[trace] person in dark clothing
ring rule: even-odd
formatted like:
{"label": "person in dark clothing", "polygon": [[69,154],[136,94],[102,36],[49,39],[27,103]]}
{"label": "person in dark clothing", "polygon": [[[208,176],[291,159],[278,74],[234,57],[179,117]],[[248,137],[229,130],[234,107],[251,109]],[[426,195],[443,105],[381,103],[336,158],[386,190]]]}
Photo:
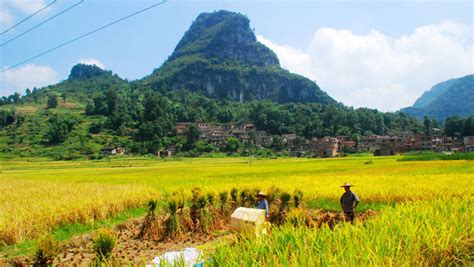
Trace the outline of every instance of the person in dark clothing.
{"label": "person in dark clothing", "polygon": [[342,187],[346,190],[343,194],[340,199],[340,203],[345,216],[345,219],[350,222],[353,223],[355,215],[354,214],[354,210],[358,205],[360,201],[358,197],[356,196],[354,192],[352,192],[350,188],[354,186],[347,182],[342,185]]}
{"label": "person in dark clothing", "polygon": [[266,219],[269,220],[269,216],[270,214],[268,201],[266,199],[266,195],[261,190],[257,195],[257,200],[255,204],[255,205],[257,209],[261,209],[266,211]]}

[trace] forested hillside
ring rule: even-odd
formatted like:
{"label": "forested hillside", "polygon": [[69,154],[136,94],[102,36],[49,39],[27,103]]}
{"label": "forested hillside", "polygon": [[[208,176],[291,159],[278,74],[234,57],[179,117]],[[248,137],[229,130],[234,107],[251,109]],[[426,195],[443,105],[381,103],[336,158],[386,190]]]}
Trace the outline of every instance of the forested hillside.
{"label": "forested hillside", "polygon": [[459,116],[466,117],[474,114],[474,75],[469,75],[461,78],[449,80],[436,85],[430,90],[426,92],[417,100],[413,106],[401,110],[401,111],[413,116],[420,118],[427,116],[434,118],[437,118],[442,121],[451,116]]}

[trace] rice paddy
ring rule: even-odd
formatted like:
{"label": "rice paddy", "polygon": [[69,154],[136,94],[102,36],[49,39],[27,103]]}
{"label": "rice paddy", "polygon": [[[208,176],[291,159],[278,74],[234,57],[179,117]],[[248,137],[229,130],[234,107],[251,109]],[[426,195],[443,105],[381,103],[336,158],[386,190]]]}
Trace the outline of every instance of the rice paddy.
{"label": "rice paddy", "polygon": [[274,185],[288,192],[300,189],[304,194],[304,202],[316,208],[337,209],[342,189],[338,186],[347,181],[356,185],[353,189],[362,201],[359,210],[374,208],[380,209],[380,215],[356,225],[340,225],[332,230],[328,228],[315,229],[284,226],[273,229],[270,235],[261,240],[242,240],[232,245],[218,246],[208,252],[220,265],[234,265],[238,262],[243,264],[286,265],[343,264],[407,265],[416,264],[463,264],[473,260],[474,229],[472,219],[472,203],[474,196],[471,187],[474,180],[474,162],[465,160],[451,161],[397,161],[398,157],[349,157],[332,159],[255,159],[241,158],[162,160],[139,158],[121,158],[99,161],[3,161],[0,171],[0,244],[15,244],[38,237],[68,223],[85,223],[111,217],[134,207],[144,207],[151,198],[165,200],[171,192],[181,191],[187,194],[197,185],[204,192],[218,193],[235,187],[267,190]]}

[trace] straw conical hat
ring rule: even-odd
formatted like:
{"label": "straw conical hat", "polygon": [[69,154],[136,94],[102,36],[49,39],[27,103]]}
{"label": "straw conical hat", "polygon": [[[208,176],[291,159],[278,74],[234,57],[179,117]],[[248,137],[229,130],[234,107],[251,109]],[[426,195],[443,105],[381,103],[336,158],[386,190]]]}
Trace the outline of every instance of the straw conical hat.
{"label": "straw conical hat", "polygon": [[266,195],[263,191],[259,191],[257,194],[257,196],[266,196]]}
{"label": "straw conical hat", "polygon": [[355,186],[349,183],[350,182],[345,182],[344,184],[339,187],[350,187]]}

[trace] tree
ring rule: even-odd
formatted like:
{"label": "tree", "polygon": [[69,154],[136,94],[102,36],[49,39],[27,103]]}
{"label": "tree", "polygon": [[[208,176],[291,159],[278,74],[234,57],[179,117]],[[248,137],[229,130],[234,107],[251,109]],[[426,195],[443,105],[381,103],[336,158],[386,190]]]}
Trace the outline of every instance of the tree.
{"label": "tree", "polygon": [[186,142],[184,146],[182,147],[186,150],[190,150],[194,148],[195,147],[195,143],[199,140],[200,131],[199,130],[195,124],[191,124],[188,129],[187,131],[186,138]]}
{"label": "tree", "polygon": [[213,151],[217,148],[205,141],[197,141],[195,145],[195,147],[198,151],[200,153],[208,153]]}
{"label": "tree", "polygon": [[58,105],[58,101],[56,96],[54,95],[50,95],[47,102],[47,106],[48,110],[50,108],[56,108]]}
{"label": "tree", "polygon": [[464,126],[464,122],[463,119],[458,116],[447,117],[445,124],[445,134],[448,136],[454,137],[457,136],[462,135]]}
{"label": "tree", "polygon": [[66,102],[67,95],[66,92],[63,92],[61,95],[62,100],[63,98],[63,103],[67,103]]}
{"label": "tree", "polygon": [[234,116],[233,111],[226,107],[223,107],[218,111],[217,116],[218,121],[222,123],[227,123],[231,122],[234,118]]}
{"label": "tree", "polygon": [[149,91],[145,96],[143,107],[144,107],[144,119],[148,121],[153,121],[157,119],[160,115],[162,112],[160,105],[160,100],[158,94],[152,91]]}
{"label": "tree", "polygon": [[355,143],[355,147],[356,151],[360,151],[360,146],[361,138],[360,134],[353,134],[352,137],[352,139]]}
{"label": "tree", "polygon": [[25,92],[25,93],[28,97],[31,93],[31,91],[28,87]]}
{"label": "tree", "polygon": [[85,114],[89,116],[92,115],[94,115],[95,111],[95,109],[94,105],[92,101],[88,101],[88,102],[85,109]]}
{"label": "tree", "polygon": [[385,134],[386,130],[385,124],[382,116],[379,114],[380,115],[376,116],[376,128],[375,130],[376,134],[381,135]]}
{"label": "tree", "polygon": [[272,139],[272,143],[271,145],[274,150],[282,150],[284,147],[284,143],[282,138],[278,135],[274,135]]}
{"label": "tree", "polygon": [[106,104],[104,95],[100,94],[93,99],[94,110],[93,114],[96,115],[107,115],[107,106]]}
{"label": "tree", "polygon": [[12,102],[14,103],[18,103],[20,101],[21,95],[17,92],[15,92],[12,96]]}
{"label": "tree", "polygon": [[61,143],[65,141],[68,137],[69,133],[71,132],[77,121],[69,118],[62,118],[55,114],[48,119],[47,130],[45,136],[48,143],[55,144]]}
{"label": "tree", "polygon": [[425,114],[423,123],[424,127],[424,131],[425,135],[431,135],[432,133],[432,123],[428,116],[427,117]]}
{"label": "tree", "polygon": [[226,151],[231,153],[236,152],[237,152],[240,147],[240,143],[239,140],[233,137],[231,137],[227,140],[226,144],[226,148],[225,146]]}
{"label": "tree", "polygon": [[15,122],[15,113],[14,111],[0,110],[0,129],[11,124]]}
{"label": "tree", "polygon": [[463,127],[463,136],[474,136],[474,116],[470,116],[465,119]]}
{"label": "tree", "polygon": [[119,101],[119,97],[116,91],[111,88],[105,92],[105,103],[106,101],[107,110],[106,114],[110,116],[111,115],[117,110],[118,103]]}

